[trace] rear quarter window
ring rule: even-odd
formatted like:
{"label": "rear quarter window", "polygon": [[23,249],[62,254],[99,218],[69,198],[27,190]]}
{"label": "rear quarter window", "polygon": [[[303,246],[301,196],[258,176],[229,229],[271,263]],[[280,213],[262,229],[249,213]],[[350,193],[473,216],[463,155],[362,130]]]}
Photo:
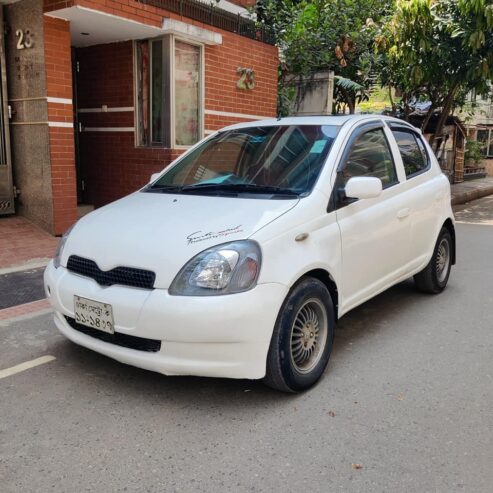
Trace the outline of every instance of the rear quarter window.
{"label": "rear quarter window", "polygon": [[404,165],[406,177],[411,177],[428,169],[429,165],[429,157],[424,144],[419,136],[411,130],[399,129],[392,129],[392,132],[396,140]]}

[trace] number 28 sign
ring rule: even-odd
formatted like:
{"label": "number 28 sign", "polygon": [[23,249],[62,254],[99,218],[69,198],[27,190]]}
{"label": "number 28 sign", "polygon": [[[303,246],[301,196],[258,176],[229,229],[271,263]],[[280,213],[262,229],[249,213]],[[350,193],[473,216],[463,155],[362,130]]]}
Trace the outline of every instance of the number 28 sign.
{"label": "number 28 sign", "polygon": [[237,67],[237,73],[241,76],[237,83],[237,88],[244,90],[252,90],[255,86],[255,74],[253,69],[249,68]]}

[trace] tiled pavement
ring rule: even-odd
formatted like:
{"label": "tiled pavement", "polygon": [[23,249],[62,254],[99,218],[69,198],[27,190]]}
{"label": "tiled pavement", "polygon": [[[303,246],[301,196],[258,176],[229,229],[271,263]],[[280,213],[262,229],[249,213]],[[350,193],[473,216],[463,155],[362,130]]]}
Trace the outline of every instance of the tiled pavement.
{"label": "tiled pavement", "polygon": [[[5,273],[8,272],[28,269],[42,275],[41,269],[33,270],[33,266],[42,265],[53,257],[58,239],[45,232],[22,217],[0,217],[0,273],[1,277],[16,279],[15,275]],[[18,297],[20,304],[6,308],[0,310],[0,322],[41,312],[49,309],[49,302],[45,299],[39,299],[39,289],[33,291],[31,302],[19,292],[15,290],[13,285],[12,296]],[[9,302],[5,307],[13,303]]]}
{"label": "tiled pavement", "polygon": [[40,261],[46,261],[54,255],[58,239],[45,232],[25,219],[19,216],[12,217],[0,217],[0,271],[9,268],[22,265],[28,263],[34,263]]}

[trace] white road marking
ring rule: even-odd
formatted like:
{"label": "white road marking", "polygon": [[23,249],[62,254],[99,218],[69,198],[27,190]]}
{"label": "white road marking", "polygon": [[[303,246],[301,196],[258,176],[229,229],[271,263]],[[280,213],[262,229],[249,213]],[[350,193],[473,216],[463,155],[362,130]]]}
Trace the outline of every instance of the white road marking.
{"label": "white road marking", "polygon": [[55,357],[50,355],[46,355],[17,365],[0,371],[0,379],[2,379],[24,371],[43,364],[48,363],[56,359]]}
{"label": "white road marking", "polygon": [[491,226],[493,225],[493,220],[478,221],[456,220],[456,223],[459,224],[470,224],[474,225]]}

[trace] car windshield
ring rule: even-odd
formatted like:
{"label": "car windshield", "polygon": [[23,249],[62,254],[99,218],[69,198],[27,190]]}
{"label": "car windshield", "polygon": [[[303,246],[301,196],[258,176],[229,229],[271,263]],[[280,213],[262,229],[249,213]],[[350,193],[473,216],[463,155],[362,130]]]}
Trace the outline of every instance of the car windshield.
{"label": "car windshield", "polygon": [[272,197],[288,197],[306,195],[311,191],[318,177],[340,127],[330,125],[280,125],[251,127],[220,132],[200,145],[176,164],[156,181],[147,187],[146,191],[178,193],[223,194],[266,194]]}

